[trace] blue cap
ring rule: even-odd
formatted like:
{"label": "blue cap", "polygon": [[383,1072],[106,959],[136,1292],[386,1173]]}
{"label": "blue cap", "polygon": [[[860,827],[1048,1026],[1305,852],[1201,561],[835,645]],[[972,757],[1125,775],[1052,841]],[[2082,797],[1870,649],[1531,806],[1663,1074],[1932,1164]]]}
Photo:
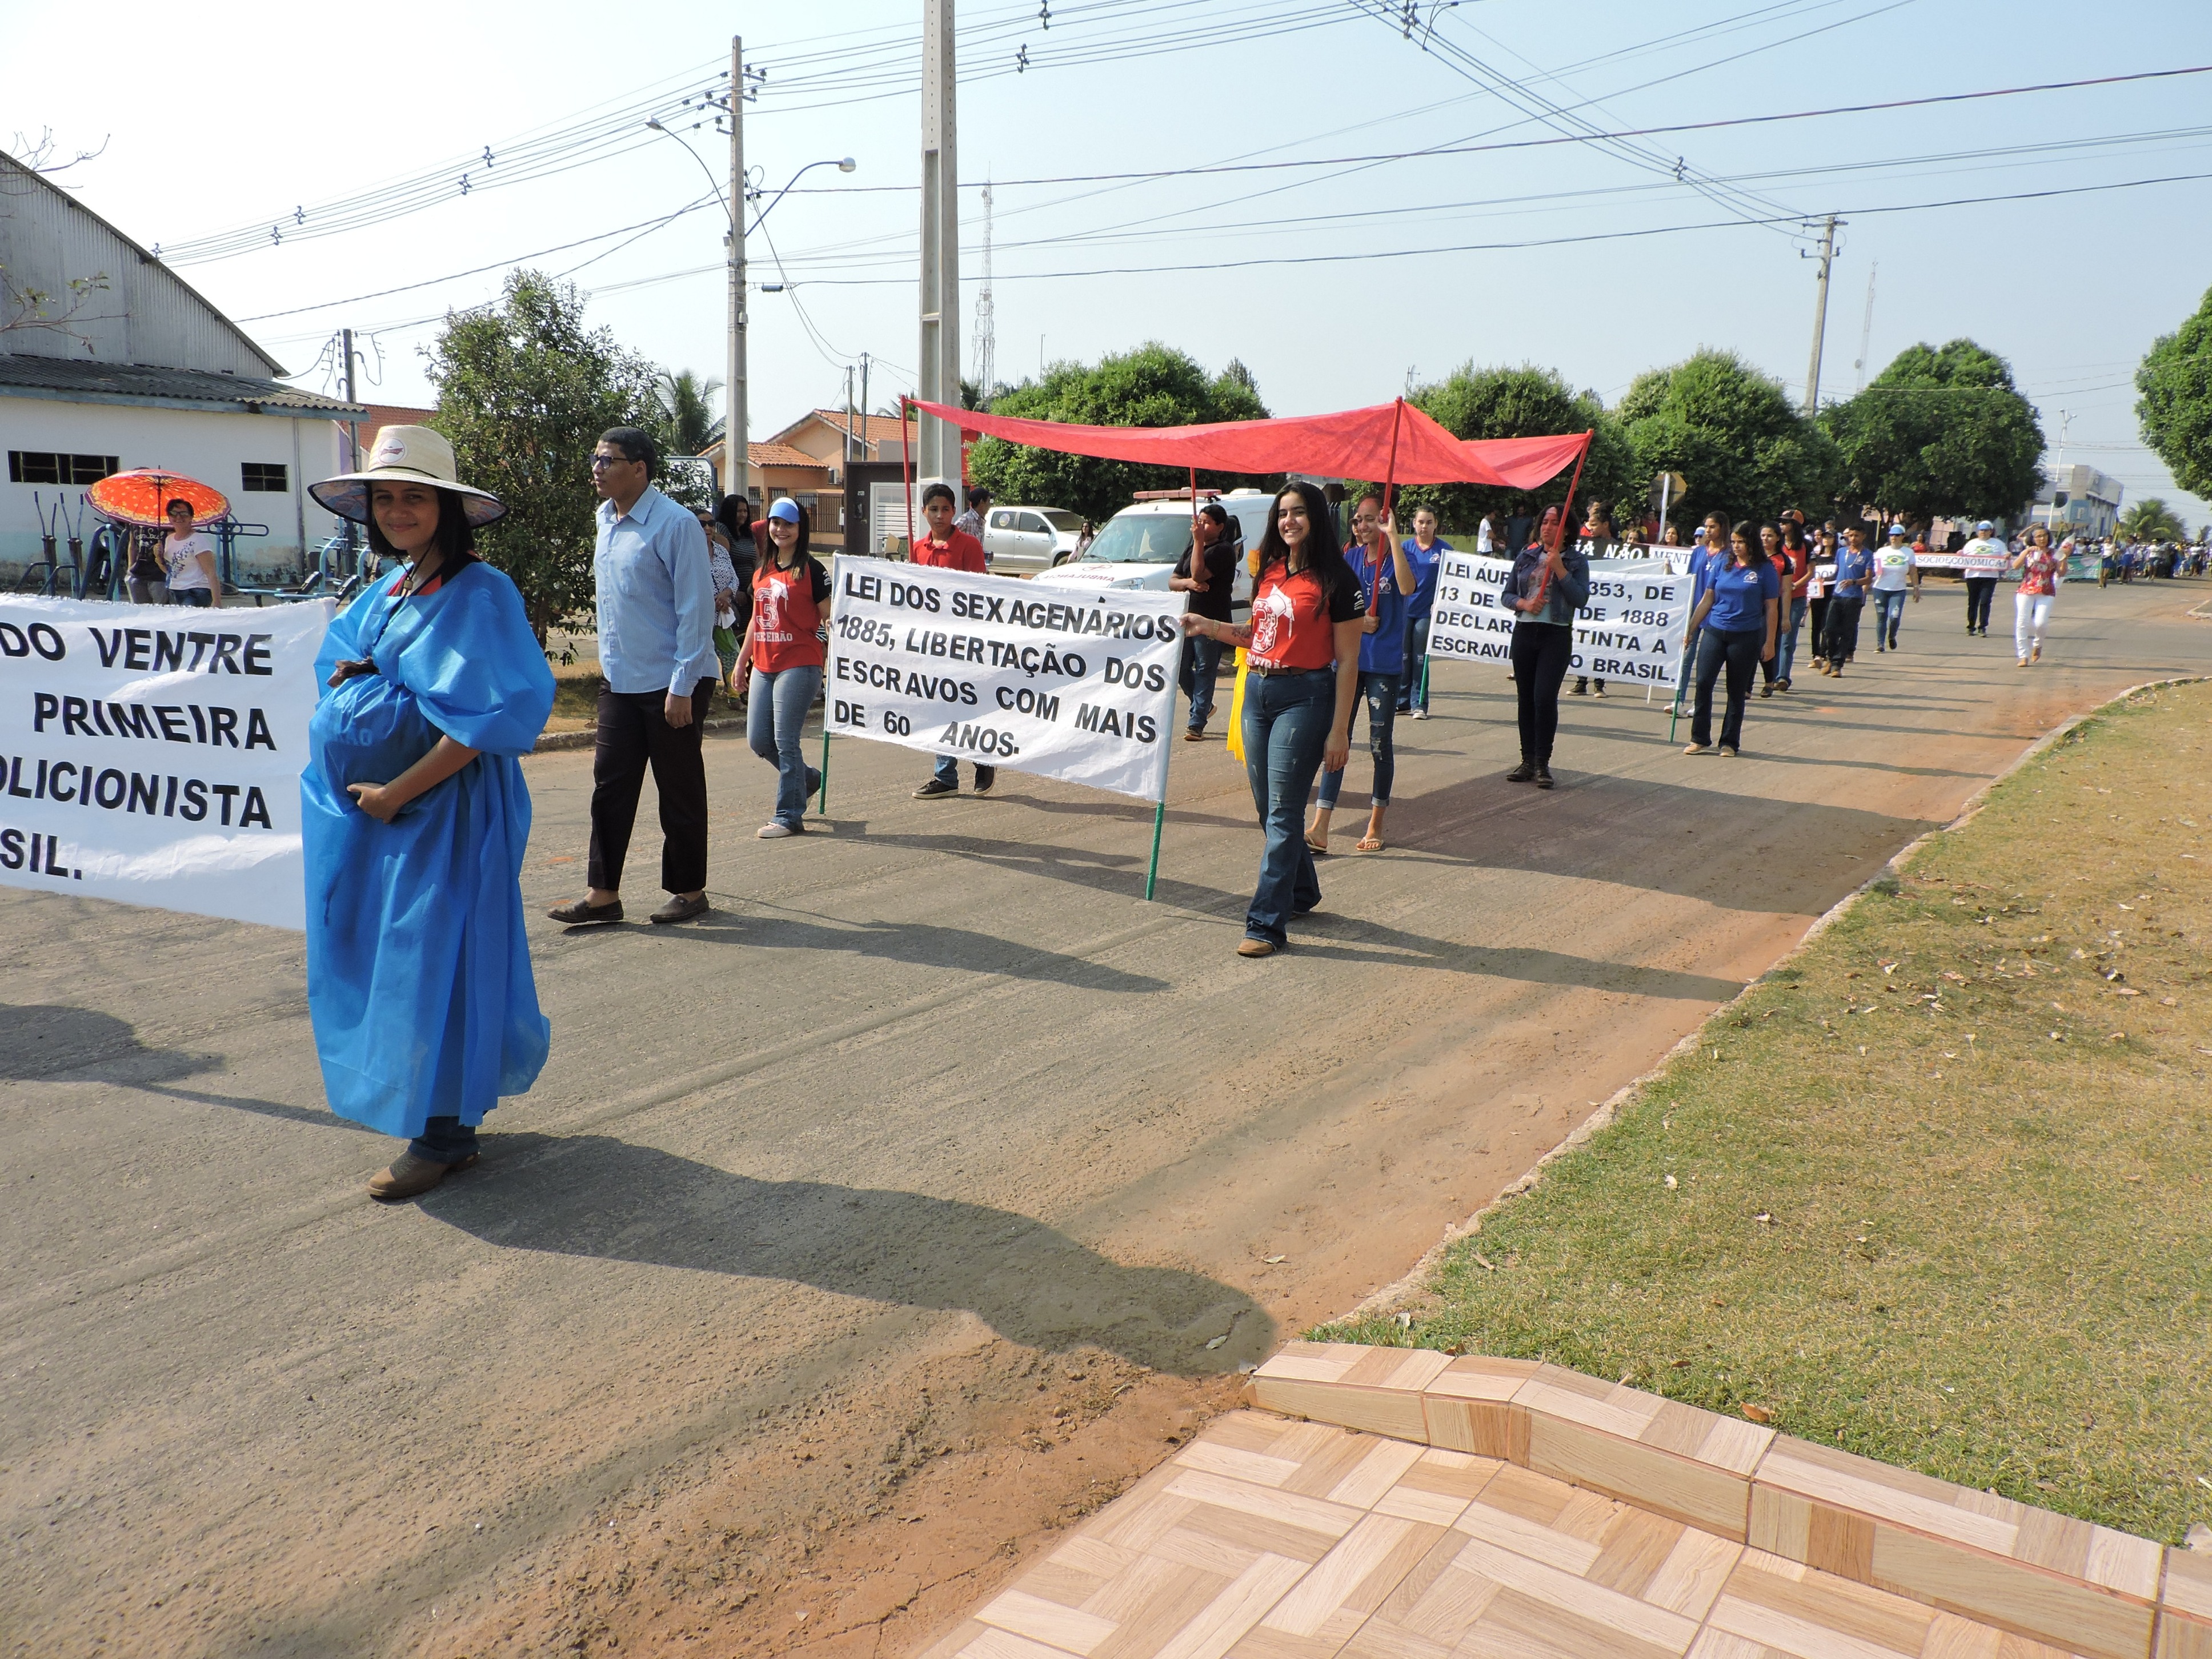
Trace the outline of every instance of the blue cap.
{"label": "blue cap", "polygon": [[1983,520],[1977,524],[1976,528],[1978,532],[1990,532],[1995,528],[1993,522],[1987,520]]}
{"label": "blue cap", "polygon": [[781,520],[795,525],[800,522],[801,516],[799,506],[792,498],[787,496],[777,499],[768,510],[767,516],[772,520]]}
{"label": "blue cap", "polygon": [[1692,538],[1693,542],[1703,542],[1706,537],[1706,529],[1701,526],[1694,530]]}
{"label": "blue cap", "polygon": [[1910,534],[1907,527],[1901,522],[1894,522],[1889,527],[1887,534],[1893,537],[1901,537]]}

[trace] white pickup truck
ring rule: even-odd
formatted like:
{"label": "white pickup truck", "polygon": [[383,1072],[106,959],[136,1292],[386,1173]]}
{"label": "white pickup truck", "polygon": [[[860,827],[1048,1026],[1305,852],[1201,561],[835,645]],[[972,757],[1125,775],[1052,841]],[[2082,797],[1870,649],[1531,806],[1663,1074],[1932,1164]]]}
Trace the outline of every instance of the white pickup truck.
{"label": "white pickup truck", "polygon": [[[1190,547],[1192,507],[1187,494],[1182,498],[1140,501],[1121,510],[1108,521],[1080,557],[1041,572],[1033,580],[1036,585],[1080,588],[1142,588],[1166,592],[1176,566]],[[1273,496],[1258,490],[1241,489],[1214,495],[1201,489],[1200,506],[1215,500],[1231,515],[1241,550],[1257,547],[1272,507]],[[1238,558],[1232,602],[1237,611],[1249,608],[1252,579],[1243,558]]]}

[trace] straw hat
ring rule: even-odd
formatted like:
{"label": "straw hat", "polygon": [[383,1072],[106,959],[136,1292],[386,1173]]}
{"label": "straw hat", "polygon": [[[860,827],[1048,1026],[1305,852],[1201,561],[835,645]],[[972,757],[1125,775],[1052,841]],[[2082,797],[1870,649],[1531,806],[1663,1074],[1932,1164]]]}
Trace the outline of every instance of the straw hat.
{"label": "straw hat", "polygon": [[368,454],[367,469],[325,480],[309,486],[309,494],[327,509],[342,517],[363,524],[369,520],[370,484],[376,481],[427,483],[462,496],[469,525],[476,529],[503,518],[507,509],[494,495],[459,483],[453,445],[445,436],[425,426],[403,425],[381,428]]}

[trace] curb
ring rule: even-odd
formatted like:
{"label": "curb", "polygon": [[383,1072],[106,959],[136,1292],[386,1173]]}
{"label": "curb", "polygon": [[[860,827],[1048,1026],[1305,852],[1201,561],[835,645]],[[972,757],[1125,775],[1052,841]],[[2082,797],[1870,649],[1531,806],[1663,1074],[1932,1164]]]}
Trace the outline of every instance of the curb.
{"label": "curb", "polygon": [[2011,763],[1973,793],[1952,820],[1910,841],[1863,883],[1815,919],[1792,949],[1668,1049],[1657,1062],[1615,1091],[1562,1140],[1465,1220],[1453,1225],[1400,1278],[1364,1298],[1348,1313],[1316,1325],[1341,1324],[1394,1311],[1394,1304],[1421,1291],[1446,1253],[1456,1243],[1480,1231],[1483,1218],[1540,1184],[1546,1166],[1577,1150],[1611,1124],[1641,1089],[1659,1077],[1677,1057],[1701,1045],[1707,1030],[1752,991],[1790,964],[1878,884],[1894,880],[1910,859],[1933,840],[1964,827],[1983,809],[1992,792],[2024,766],[2115,706],[2143,693],[2167,687],[2212,682],[2212,675],[2172,677],[2141,683],[2066,720],[2028,745]]}

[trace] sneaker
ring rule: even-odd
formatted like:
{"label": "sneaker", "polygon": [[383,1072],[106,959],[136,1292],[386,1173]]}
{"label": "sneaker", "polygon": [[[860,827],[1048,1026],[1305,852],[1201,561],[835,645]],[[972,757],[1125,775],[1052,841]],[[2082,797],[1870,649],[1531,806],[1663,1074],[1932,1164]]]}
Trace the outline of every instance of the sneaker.
{"label": "sneaker", "polygon": [[1523,760],[1518,766],[1505,775],[1506,781],[1518,783],[1528,782],[1534,779],[1537,769],[1534,762]]}
{"label": "sneaker", "polygon": [[1430,712],[1425,708],[1412,711],[1411,718],[1415,720],[1427,720],[1430,717]]}
{"label": "sneaker", "polygon": [[1711,744],[1692,742],[1685,747],[1682,752],[1688,756],[1702,755],[1710,751]]}
{"label": "sneaker", "polygon": [[975,769],[974,792],[977,796],[984,796],[990,793],[995,783],[995,768],[979,765]]}
{"label": "sneaker", "polygon": [[1607,696],[1602,682],[1593,687],[1592,696],[1601,700]]}
{"label": "sneaker", "polygon": [[757,838],[766,840],[787,838],[802,832],[780,821],[771,821],[759,827],[756,833]]}
{"label": "sneaker", "polygon": [[919,799],[936,799],[957,794],[957,784],[933,776],[914,792],[914,798]]}
{"label": "sneaker", "polygon": [[1569,695],[1581,696],[1589,695],[1587,678],[1578,678]]}
{"label": "sneaker", "polygon": [[2018,658],[2016,665],[2023,669],[2030,665],[2028,657],[2022,655]]}
{"label": "sneaker", "polygon": [[1878,654],[1883,653],[1887,648],[1879,640],[1877,642],[1877,651]]}
{"label": "sneaker", "polygon": [[805,799],[811,799],[820,792],[823,781],[823,774],[818,770],[810,767],[806,772],[806,785]]}
{"label": "sneaker", "polygon": [[1780,692],[1786,693],[1790,690],[1791,682],[1789,678],[1785,677],[1776,680],[1774,688]]}
{"label": "sneaker", "polygon": [[1723,744],[1718,747],[1717,753],[1721,757],[1737,757],[1738,750],[1734,745]]}
{"label": "sneaker", "polygon": [[1202,727],[1187,727],[1183,734],[1183,740],[1187,742],[1199,742],[1203,740],[1205,734]]}

